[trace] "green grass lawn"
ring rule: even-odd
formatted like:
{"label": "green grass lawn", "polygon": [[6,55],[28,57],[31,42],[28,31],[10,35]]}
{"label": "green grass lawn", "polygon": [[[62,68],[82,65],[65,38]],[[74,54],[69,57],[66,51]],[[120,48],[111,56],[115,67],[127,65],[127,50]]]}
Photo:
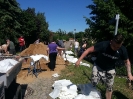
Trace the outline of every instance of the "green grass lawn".
{"label": "green grass lawn", "polygon": [[[82,66],[78,67],[75,67],[73,64],[66,66],[66,70],[65,68],[62,72],[61,70],[61,75],[59,79],[66,79],[71,81],[72,83],[77,84],[84,84],[90,82],[91,73],[92,69],[92,65],[93,64],[89,63],[91,66],[91,67]],[[115,81],[113,91],[113,95],[112,99],[133,99],[133,90],[128,88],[126,82],[126,78],[124,78],[116,76],[115,79]],[[103,99],[105,99],[105,86],[100,83],[99,83],[97,87],[97,89],[101,92],[102,98]]]}

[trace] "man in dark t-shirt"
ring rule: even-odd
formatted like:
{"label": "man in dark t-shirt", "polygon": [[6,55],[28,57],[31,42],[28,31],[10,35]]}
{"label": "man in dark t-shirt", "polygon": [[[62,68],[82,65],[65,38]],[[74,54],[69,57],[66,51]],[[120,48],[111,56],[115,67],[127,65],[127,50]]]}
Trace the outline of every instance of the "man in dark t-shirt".
{"label": "man in dark t-shirt", "polygon": [[95,45],[94,47],[95,51],[100,52],[98,55],[96,60],[95,63],[98,64],[99,67],[104,70],[110,70],[115,68],[115,64],[117,60],[118,62],[118,59],[127,60],[128,58],[128,56],[126,48],[123,46],[122,46],[117,50],[115,50],[115,51],[111,48],[110,43],[109,41],[105,41],[101,42]]}
{"label": "man in dark t-shirt", "polygon": [[115,73],[116,75],[115,68],[115,63],[120,59],[122,59],[123,60],[125,64],[127,69],[127,73],[129,80],[133,80],[133,77],[131,73],[131,66],[128,56],[126,48],[122,45],[124,39],[123,39],[122,35],[116,34],[118,35],[115,35],[113,39],[110,41],[105,41],[98,43],[95,45],[89,48],[82,54],[78,60],[75,65],[78,66],[79,66],[80,62],[84,57],[90,53],[94,52],[98,52],[98,54],[96,60],[95,60],[92,72],[92,76],[91,81],[94,86],[96,86],[101,79],[105,83],[106,87],[106,99],[111,99],[112,95],[112,89],[114,81]]}

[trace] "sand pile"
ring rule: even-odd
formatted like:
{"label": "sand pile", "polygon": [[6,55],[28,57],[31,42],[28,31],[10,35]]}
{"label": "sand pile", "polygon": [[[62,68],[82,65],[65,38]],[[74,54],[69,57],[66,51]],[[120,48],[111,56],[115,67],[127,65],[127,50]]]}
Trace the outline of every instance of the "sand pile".
{"label": "sand pile", "polygon": [[47,55],[47,50],[46,52],[47,46],[47,45],[42,44],[44,43],[40,43],[38,44],[30,44],[30,46],[20,53],[20,56],[24,56],[33,55],[40,54]]}
{"label": "sand pile", "polygon": [[[42,54],[47,56],[47,50],[46,52],[47,48],[47,45],[42,44],[44,43],[41,43],[37,44],[29,44],[31,45],[19,54],[21,56],[29,56],[38,54]],[[65,64],[65,62],[63,58],[58,56],[57,55],[56,64],[62,65],[60,64]],[[28,58],[26,63],[22,65],[24,66],[22,67],[26,67],[30,65],[31,59],[32,58]],[[45,65],[50,61],[47,61],[44,59],[40,59],[40,63],[41,65]]]}

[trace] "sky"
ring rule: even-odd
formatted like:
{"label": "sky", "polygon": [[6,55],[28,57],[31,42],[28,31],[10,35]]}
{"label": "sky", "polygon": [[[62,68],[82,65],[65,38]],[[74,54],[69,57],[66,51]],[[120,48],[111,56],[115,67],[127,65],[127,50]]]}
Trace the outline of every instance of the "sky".
{"label": "sky", "polygon": [[25,10],[29,7],[30,8],[35,8],[35,12],[37,13],[38,12],[44,13],[45,18],[46,16],[46,21],[48,22],[49,26],[48,30],[55,32],[59,30],[60,28],[63,31],[69,32],[73,32],[75,29],[75,32],[85,31],[84,30],[90,26],[86,24],[85,18],[83,18],[84,16],[88,18],[90,17],[90,12],[92,11],[88,8],[85,7],[91,4],[92,4],[92,0],[15,0],[20,4],[20,8]]}

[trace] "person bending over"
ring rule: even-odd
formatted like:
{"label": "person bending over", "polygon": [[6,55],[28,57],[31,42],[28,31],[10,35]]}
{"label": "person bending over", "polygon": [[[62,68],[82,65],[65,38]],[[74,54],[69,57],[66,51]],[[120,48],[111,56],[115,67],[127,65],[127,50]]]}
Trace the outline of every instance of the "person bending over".
{"label": "person bending over", "polygon": [[[124,40],[122,35],[118,34],[116,35],[115,35],[113,39],[110,41],[103,41],[98,43],[93,46],[90,47],[86,50],[84,52],[80,57],[75,64],[76,68],[77,67],[80,65],[80,61],[88,54],[94,52],[98,52],[98,54],[93,66],[92,72],[91,83],[94,85],[92,86],[96,86],[100,80],[101,79],[103,80],[105,84],[106,86],[106,99],[111,99],[112,95],[112,90],[113,92],[112,87],[113,89],[114,78],[116,73],[115,68],[115,63],[121,58],[125,63],[125,64],[127,71],[127,75],[129,79],[129,80],[133,80],[133,77],[131,73],[131,66],[128,56],[126,48],[122,45],[123,41]],[[104,81],[104,79],[105,79],[107,80]]]}

